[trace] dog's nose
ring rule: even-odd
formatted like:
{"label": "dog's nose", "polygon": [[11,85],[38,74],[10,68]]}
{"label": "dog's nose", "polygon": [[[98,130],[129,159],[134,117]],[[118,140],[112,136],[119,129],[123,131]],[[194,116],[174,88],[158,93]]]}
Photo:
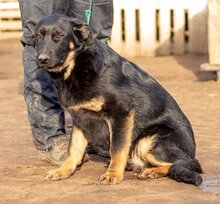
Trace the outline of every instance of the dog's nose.
{"label": "dog's nose", "polygon": [[48,55],[44,54],[40,54],[38,58],[39,63],[43,65],[45,65],[49,62],[49,58],[50,59]]}

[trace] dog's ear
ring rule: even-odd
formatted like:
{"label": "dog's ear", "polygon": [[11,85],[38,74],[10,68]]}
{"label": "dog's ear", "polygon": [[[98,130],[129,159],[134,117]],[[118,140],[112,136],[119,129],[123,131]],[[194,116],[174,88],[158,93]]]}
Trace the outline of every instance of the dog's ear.
{"label": "dog's ear", "polygon": [[80,40],[85,41],[87,40],[90,34],[89,28],[87,24],[85,23],[83,23],[79,25],[75,25],[73,28],[73,30],[76,35]]}
{"label": "dog's ear", "polygon": [[73,29],[75,40],[78,42],[76,43],[82,44],[86,44],[88,45],[92,43],[92,35],[89,28],[88,24],[84,23],[74,23]]}

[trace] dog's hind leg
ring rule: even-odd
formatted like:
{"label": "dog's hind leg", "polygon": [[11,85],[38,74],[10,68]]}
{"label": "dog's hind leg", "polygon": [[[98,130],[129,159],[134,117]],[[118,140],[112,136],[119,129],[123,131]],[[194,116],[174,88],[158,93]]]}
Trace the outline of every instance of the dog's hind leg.
{"label": "dog's hind leg", "polygon": [[147,168],[143,169],[139,175],[138,176],[139,179],[154,179],[162,177],[167,176],[170,168],[173,165],[171,164],[166,165],[168,166],[163,166],[151,168]]}
{"label": "dog's hind leg", "polygon": [[66,178],[70,177],[75,170],[77,166],[81,164],[85,151],[86,148],[88,144],[88,142],[85,137],[81,129],[75,127],[72,135],[71,142],[69,149],[69,155],[61,166],[61,167],[57,169],[51,170],[45,176],[47,180],[57,180]]}
{"label": "dog's hind leg", "polygon": [[[139,140],[135,147],[134,151],[132,153],[131,161],[133,164],[133,171],[134,171],[139,174],[138,178],[141,179],[155,178],[159,178],[165,176],[167,176],[169,169],[172,165],[172,163],[158,160],[151,154],[152,149],[154,148],[156,134],[152,136],[144,137],[143,139]],[[153,168],[146,168],[147,164],[148,166],[150,165],[155,167]],[[137,172],[137,169],[139,169],[139,172]]]}
{"label": "dog's hind leg", "polygon": [[158,136],[153,136],[144,138],[137,143],[133,154],[137,156],[143,161],[150,164],[154,168],[143,168],[138,177],[138,178],[142,179],[146,179],[159,178],[165,176],[167,176],[177,181],[182,182],[188,183],[196,185],[200,185],[202,182],[202,177],[198,174],[203,172],[202,171],[199,163],[196,159],[189,156],[175,144],[167,138],[163,140],[158,140]]}

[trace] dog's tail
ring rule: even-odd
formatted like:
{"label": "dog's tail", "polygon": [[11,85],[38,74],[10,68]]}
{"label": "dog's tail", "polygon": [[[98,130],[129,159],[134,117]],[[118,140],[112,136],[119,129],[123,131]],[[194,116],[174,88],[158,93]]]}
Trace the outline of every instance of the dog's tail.
{"label": "dog's tail", "polygon": [[199,163],[196,159],[191,159],[187,160],[179,160],[173,163],[173,164],[170,168],[167,176],[179,182],[183,182],[196,185],[197,186],[201,184],[202,182],[202,178],[200,174],[202,171],[201,167]]}

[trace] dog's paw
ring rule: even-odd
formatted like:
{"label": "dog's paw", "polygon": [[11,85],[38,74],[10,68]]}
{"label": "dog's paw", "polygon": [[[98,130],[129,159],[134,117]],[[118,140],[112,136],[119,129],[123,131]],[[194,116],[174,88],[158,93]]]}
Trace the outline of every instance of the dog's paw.
{"label": "dog's paw", "polygon": [[51,180],[54,181],[68,178],[72,175],[73,171],[72,170],[68,170],[59,168],[57,169],[51,170],[45,175],[45,179],[47,180]]}
{"label": "dog's paw", "polygon": [[159,168],[158,169],[156,168],[145,168],[138,176],[138,178],[142,180],[145,179],[155,179],[160,178],[166,175],[162,172],[161,172]]}
{"label": "dog's paw", "polygon": [[97,183],[97,184],[102,185],[114,185],[120,183],[121,180],[122,182],[123,176],[114,174],[112,173],[106,173],[100,177]]}

